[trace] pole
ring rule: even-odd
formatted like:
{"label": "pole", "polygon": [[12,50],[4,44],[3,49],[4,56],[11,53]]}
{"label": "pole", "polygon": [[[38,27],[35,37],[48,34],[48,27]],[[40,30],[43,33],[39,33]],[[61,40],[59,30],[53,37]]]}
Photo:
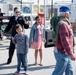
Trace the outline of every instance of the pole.
{"label": "pole", "polygon": [[46,1],[44,0],[44,25],[46,25]]}
{"label": "pole", "polygon": [[44,0],[44,25],[46,25],[46,21],[45,23],[46,19],[46,1]]}
{"label": "pole", "polygon": [[73,0],[72,0],[72,4],[73,2]]}
{"label": "pole", "polygon": [[53,0],[51,0],[51,18],[53,15]]}
{"label": "pole", "polygon": [[21,10],[22,8],[22,0],[21,1]]}
{"label": "pole", "polygon": [[39,14],[40,10],[39,0],[38,1],[38,12]]}

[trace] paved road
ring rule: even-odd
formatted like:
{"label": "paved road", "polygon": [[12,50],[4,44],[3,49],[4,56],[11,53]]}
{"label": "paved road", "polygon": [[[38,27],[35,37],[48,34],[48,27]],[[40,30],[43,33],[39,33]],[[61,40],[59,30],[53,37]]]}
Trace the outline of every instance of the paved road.
{"label": "paved road", "polygon": [[[41,66],[37,65],[38,66],[33,65],[34,63],[34,50],[33,49],[29,49],[28,58],[28,64],[29,66],[28,67],[29,71],[29,75],[51,75],[52,72],[55,66],[55,62],[53,54],[53,47],[49,48],[45,48],[43,51],[43,65],[45,66]],[[5,41],[0,41],[0,45],[1,43],[0,48],[0,58],[1,56],[0,61],[0,75],[13,75],[13,74],[16,70],[16,65],[17,63],[16,60],[17,62],[16,57],[16,51],[15,51],[13,59],[11,64],[10,65],[6,65],[6,63],[8,56],[8,49],[7,49],[9,45],[9,40],[3,40]],[[39,58],[38,61],[39,63]],[[22,70],[23,72],[23,67]]]}
{"label": "paved road", "polygon": [[[33,49],[29,49],[28,58],[28,63],[29,67],[28,65],[29,75],[51,75],[55,67],[55,61],[53,53],[53,47],[49,47],[51,48],[47,48],[43,49],[43,66],[36,65],[38,66],[33,65],[34,63],[34,50]],[[16,70],[16,66],[17,62],[16,57],[16,49],[15,51],[12,62],[10,65],[6,65],[7,57],[8,59],[8,54],[9,40],[2,40],[4,41],[0,41],[0,75],[14,75],[14,73]],[[74,75],[76,75],[76,61],[74,62],[73,63]],[[21,68],[21,72],[23,72],[23,68]],[[39,64],[39,60],[38,58],[38,62]],[[75,49],[76,51],[76,46]],[[21,73],[20,75],[22,75]]]}

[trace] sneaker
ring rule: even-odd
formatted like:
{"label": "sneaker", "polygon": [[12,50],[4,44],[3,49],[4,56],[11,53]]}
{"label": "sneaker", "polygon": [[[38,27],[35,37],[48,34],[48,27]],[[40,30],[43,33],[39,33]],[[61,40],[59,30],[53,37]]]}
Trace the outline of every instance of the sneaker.
{"label": "sneaker", "polygon": [[25,75],[28,75],[28,72],[25,72]]}
{"label": "sneaker", "polygon": [[19,71],[16,71],[15,74],[19,74]]}

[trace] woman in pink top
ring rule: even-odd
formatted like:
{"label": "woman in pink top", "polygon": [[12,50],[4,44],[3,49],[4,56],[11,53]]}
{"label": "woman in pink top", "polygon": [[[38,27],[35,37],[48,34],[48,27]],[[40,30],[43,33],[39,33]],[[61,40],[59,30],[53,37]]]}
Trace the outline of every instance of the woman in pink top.
{"label": "woman in pink top", "polygon": [[34,25],[33,25],[31,29],[29,42],[31,42],[29,44],[31,48],[35,49],[35,65],[37,65],[37,61],[38,53],[39,51],[40,60],[40,64],[38,65],[42,66],[43,65],[42,62],[42,49],[44,48],[45,38],[45,29],[43,25],[41,23],[41,19],[38,15],[35,19],[36,21]]}

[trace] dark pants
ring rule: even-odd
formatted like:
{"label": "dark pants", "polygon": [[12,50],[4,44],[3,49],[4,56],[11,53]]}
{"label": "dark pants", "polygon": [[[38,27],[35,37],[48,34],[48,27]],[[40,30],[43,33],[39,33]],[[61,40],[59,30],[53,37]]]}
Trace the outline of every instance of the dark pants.
{"label": "dark pants", "polygon": [[3,37],[1,28],[2,22],[0,20],[0,39],[2,39],[2,37]]}
{"label": "dark pants", "polygon": [[8,63],[9,62],[13,61],[12,60],[12,58],[14,53],[15,47],[15,43],[14,45],[11,38],[10,44],[9,51]]}
{"label": "dark pants", "polygon": [[[9,49],[9,56],[7,62],[7,63],[11,63],[12,59],[15,49],[15,45],[12,41],[12,40],[11,38]],[[24,66],[23,62],[22,61],[22,66]]]}
{"label": "dark pants", "polygon": [[0,32],[0,39],[4,38],[3,37],[1,29]]}

